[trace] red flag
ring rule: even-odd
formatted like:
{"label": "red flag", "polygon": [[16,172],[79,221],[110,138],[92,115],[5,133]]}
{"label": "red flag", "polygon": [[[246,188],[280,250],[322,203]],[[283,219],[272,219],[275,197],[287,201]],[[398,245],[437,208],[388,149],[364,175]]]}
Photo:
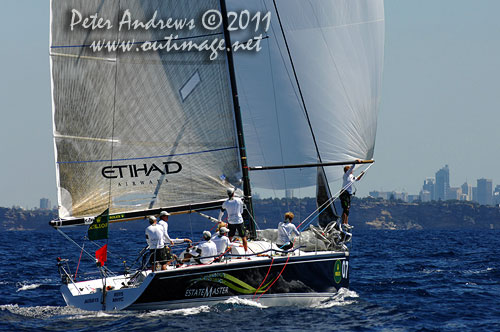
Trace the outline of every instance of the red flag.
{"label": "red flag", "polygon": [[95,252],[95,256],[97,260],[98,264],[99,262],[102,267],[107,260],[107,244],[106,244]]}

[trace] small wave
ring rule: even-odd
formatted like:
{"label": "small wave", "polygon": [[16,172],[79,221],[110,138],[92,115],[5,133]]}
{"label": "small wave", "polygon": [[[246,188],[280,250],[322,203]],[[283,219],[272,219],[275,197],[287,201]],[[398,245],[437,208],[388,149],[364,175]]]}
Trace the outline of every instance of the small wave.
{"label": "small wave", "polygon": [[462,272],[465,276],[466,275],[483,274],[488,273],[495,270],[494,268],[489,267],[489,268],[478,270],[465,270]]}
{"label": "small wave", "polygon": [[177,315],[188,316],[195,315],[212,311],[224,311],[232,309],[236,307],[245,306],[260,308],[268,308],[255,300],[244,299],[237,297],[231,297],[226,300],[215,305],[214,306],[202,305],[195,307],[181,309],[163,310],[158,310],[147,312],[137,315],[137,317],[155,317],[163,315]]}
{"label": "small wave", "polygon": [[441,269],[424,269],[423,268],[422,273],[426,274],[441,273],[445,271]]}
{"label": "small wave", "polygon": [[257,297],[253,300],[248,299],[244,299],[237,297],[232,297],[223,302],[225,304],[235,305],[239,305],[250,306],[260,308],[267,308],[267,307],[258,302]]}
{"label": "small wave", "polygon": [[27,284],[17,283],[16,286],[19,287],[16,292],[24,291],[29,290],[35,289],[41,286],[41,284]]}
{"label": "small wave", "polygon": [[[16,292],[31,290],[39,288],[46,289],[51,289],[55,287],[59,287],[60,286],[59,282],[49,278],[44,278],[46,279],[30,280],[26,280],[21,282],[17,282],[16,285],[18,288]],[[9,284],[9,282],[3,282],[5,283],[0,283],[0,285],[3,284]]]}
{"label": "small wave", "polygon": [[340,288],[334,296],[327,300],[319,303],[313,306],[314,308],[323,309],[331,308],[337,306],[343,306],[352,304],[358,302],[353,298],[359,298],[359,295],[355,291],[344,288]]}
{"label": "small wave", "polygon": [[16,304],[8,304],[6,305],[0,305],[0,310],[4,310],[16,315],[29,318],[47,319],[55,316],[66,315],[72,315],[83,312],[82,310],[71,307],[63,306],[65,307],[51,306],[45,306],[23,307]]}
{"label": "small wave", "polygon": [[67,318],[70,320],[76,320],[92,318],[103,318],[114,317],[118,315],[126,315],[126,312],[125,314],[119,313],[111,313],[100,311],[93,312],[89,311],[83,311],[76,315],[74,315],[74,314]]}
{"label": "small wave", "polygon": [[163,316],[166,315],[178,315],[187,316],[196,315],[202,313],[208,312],[210,311],[210,307],[206,305],[201,305],[203,306],[182,309],[166,310],[157,310],[139,314],[135,316],[142,318]]}

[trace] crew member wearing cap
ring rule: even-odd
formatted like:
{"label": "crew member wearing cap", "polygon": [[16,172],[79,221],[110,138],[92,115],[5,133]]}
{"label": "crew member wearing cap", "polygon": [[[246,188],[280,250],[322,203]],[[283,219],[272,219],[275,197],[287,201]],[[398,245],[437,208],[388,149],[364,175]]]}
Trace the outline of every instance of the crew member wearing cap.
{"label": "crew member wearing cap", "polygon": [[221,227],[218,233],[217,233],[212,237],[212,241],[216,244],[217,250],[217,255],[220,255],[225,253],[230,244],[229,238],[227,237],[228,229],[225,227]]}
{"label": "crew member wearing cap", "polygon": [[171,248],[167,244],[174,245],[174,243],[181,243],[186,242],[190,243],[193,242],[189,239],[171,239],[168,234],[168,224],[167,222],[170,215],[171,214],[166,211],[162,211],[161,210],[159,219],[158,224],[163,230],[165,245],[164,249],[166,258],[168,263],[172,262],[175,259],[177,259],[175,255],[172,255],[171,250]]}
{"label": "crew member wearing cap", "polygon": [[170,244],[171,245],[180,243],[187,242],[191,243],[192,241],[191,240],[187,238],[181,239],[175,238],[177,239],[171,239],[168,234],[168,224],[167,222],[170,215],[171,214],[166,211],[161,211],[160,214],[160,219],[157,224],[163,228],[165,242]]}
{"label": "crew member wearing cap", "polygon": [[157,224],[157,219],[153,216],[148,217],[150,225],[146,228],[145,232],[146,238],[150,251],[150,256],[149,261],[151,265],[151,269],[154,273],[155,269],[156,262],[160,263],[162,267],[162,271],[167,269],[166,263],[167,259],[166,258],[164,246],[164,233],[162,227]]}
{"label": "crew member wearing cap", "polygon": [[243,246],[246,253],[247,249],[247,241],[245,229],[242,216],[244,204],[242,200],[238,197],[234,197],[234,189],[227,189],[228,199],[223,203],[220,211],[218,220],[220,222],[225,211],[227,211],[229,228],[229,240],[232,241],[232,239],[238,230],[238,236],[242,237]]}
{"label": "crew member wearing cap", "polygon": [[188,262],[192,256],[198,264],[207,264],[212,262],[216,259],[217,253],[217,248],[215,244],[211,239],[211,233],[208,231],[203,231],[203,237],[204,241],[197,246],[186,249],[186,252],[184,256],[183,262]]}

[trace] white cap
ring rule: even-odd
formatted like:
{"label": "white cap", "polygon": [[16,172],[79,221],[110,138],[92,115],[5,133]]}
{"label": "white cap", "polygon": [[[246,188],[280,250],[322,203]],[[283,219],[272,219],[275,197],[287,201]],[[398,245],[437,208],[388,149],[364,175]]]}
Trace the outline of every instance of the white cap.
{"label": "white cap", "polygon": [[151,224],[152,224],[157,220],[156,217],[152,216],[149,216],[148,219]]}
{"label": "white cap", "polygon": [[228,233],[229,230],[225,227],[221,227],[219,230],[219,233],[222,234]]}
{"label": "white cap", "polygon": [[211,233],[208,231],[204,231],[203,234],[203,238],[207,240],[211,239]]}
{"label": "white cap", "polygon": [[227,188],[227,194],[230,196],[234,194],[235,190],[233,188],[229,188],[228,190]]}
{"label": "white cap", "polygon": [[171,214],[166,211],[161,211],[160,214],[160,216],[171,216],[169,215]]}

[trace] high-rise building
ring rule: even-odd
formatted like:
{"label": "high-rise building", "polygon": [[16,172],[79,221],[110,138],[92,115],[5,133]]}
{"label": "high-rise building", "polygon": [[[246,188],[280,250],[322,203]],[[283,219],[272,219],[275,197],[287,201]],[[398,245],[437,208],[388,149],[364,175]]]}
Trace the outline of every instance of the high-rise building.
{"label": "high-rise building", "polygon": [[44,209],[46,210],[51,209],[51,203],[49,199],[45,198],[41,198],[40,201],[40,209]]}
{"label": "high-rise building", "polygon": [[462,191],[461,187],[450,187],[448,193],[447,199],[450,200],[461,200],[462,196]]}
{"label": "high-rise building", "polygon": [[464,196],[464,200],[471,201],[472,199],[472,185],[470,185],[466,182],[461,186],[462,194],[462,195],[466,195]]}
{"label": "high-rise building", "polygon": [[494,190],[493,197],[493,204],[498,205],[500,204],[500,185],[497,185]]}
{"label": "high-rise building", "polygon": [[493,201],[492,190],[493,188],[491,179],[486,179],[482,178],[477,180],[477,200],[480,204],[485,205],[492,205]]}
{"label": "high-rise building", "polygon": [[435,181],[435,200],[447,200],[448,198],[448,194],[450,186],[449,183],[449,170],[448,165],[445,165],[445,167],[436,172]]}
{"label": "high-rise building", "polygon": [[430,200],[435,200],[435,179],[433,178],[428,178],[424,180],[424,184],[421,191],[430,193]]}
{"label": "high-rise building", "polygon": [[472,195],[471,200],[475,202],[478,202],[477,189],[477,187],[472,187]]}
{"label": "high-rise building", "polygon": [[430,192],[425,190],[421,190],[420,193],[420,200],[423,202],[427,202],[431,201],[431,194]]}

